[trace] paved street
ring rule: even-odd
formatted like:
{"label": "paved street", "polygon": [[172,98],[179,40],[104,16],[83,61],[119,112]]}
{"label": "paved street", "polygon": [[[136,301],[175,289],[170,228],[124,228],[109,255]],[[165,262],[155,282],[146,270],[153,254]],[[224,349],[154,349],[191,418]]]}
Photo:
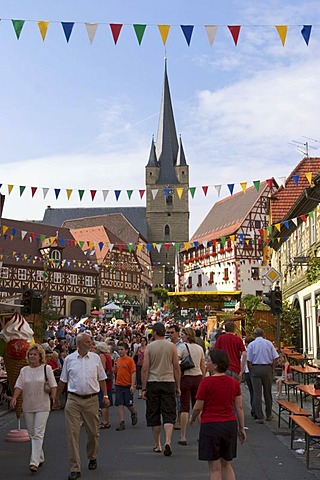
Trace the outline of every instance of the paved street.
{"label": "paved street", "polygon": [[[189,445],[185,447],[177,445],[179,432],[174,432],[173,451],[172,457],[165,457],[152,451],[153,443],[151,432],[146,426],[144,416],[144,400],[135,400],[139,413],[139,423],[133,428],[128,420],[126,431],[116,433],[117,420],[116,409],[112,408],[111,419],[112,425],[111,429],[101,431],[101,445],[97,470],[93,472],[87,469],[84,441],[82,443],[82,480],[116,480],[137,479],[164,480],[175,479],[204,480],[208,478],[206,462],[197,461],[197,427],[189,428],[188,437]],[[247,393],[243,385],[248,439],[244,445],[239,445],[237,458],[234,462],[237,480],[285,480],[320,479],[320,459],[316,458],[317,452],[311,452],[311,462],[312,470],[308,472],[305,465],[304,455],[300,456],[289,450],[288,428],[277,429],[276,420],[269,425],[256,425],[248,413],[247,402]],[[48,480],[67,479],[68,471],[63,411],[53,411],[50,416],[45,443],[46,461],[36,476]],[[16,428],[16,418],[12,412],[0,417],[0,436],[1,448],[0,453],[1,477],[12,480],[30,478],[31,474],[28,469],[29,449],[29,442],[16,444],[3,441],[10,429]],[[295,448],[304,447],[299,442]]]}

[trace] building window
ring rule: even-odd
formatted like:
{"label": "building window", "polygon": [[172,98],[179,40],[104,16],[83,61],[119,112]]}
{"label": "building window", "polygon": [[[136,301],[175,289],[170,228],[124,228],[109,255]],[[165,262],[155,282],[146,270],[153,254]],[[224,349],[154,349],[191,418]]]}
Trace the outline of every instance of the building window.
{"label": "building window", "polygon": [[132,282],[135,283],[137,282],[137,275],[138,274],[134,273],[132,275]]}
{"label": "building window", "polygon": [[192,288],[192,277],[190,277],[192,276],[188,277],[187,283],[187,287],[188,289]]}
{"label": "building window", "polygon": [[121,275],[120,271],[115,271],[114,274],[114,279],[118,281],[122,280],[121,279]]}
{"label": "building window", "polygon": [[2,269],[1,267],[0,273],[0,277],[3,279],[8,279],[9,277],[9,271],[8,267],[3,267]]}
{"label": "building window", "polygon": [[26,280],[26,270],[24,269],[18,269],[18,280]]}
{"label": "building window", "polygon": [[252,267],[251,270],[251,278],[254,280],[259,280],[260,278],[259,272],[259,268],[257,267]]}
{"label": "building window", "polygon": [[300,256],[302,252],[302,241],[301,234],[302,228],[301,230],[301,225],[297,228],[296,233],[296,252],[297,256]]}
{"label": "building window", "polygon": [[170,191],[166,196],[166,204],[168,205],[172,205],[173,203],[173,197],[172,190],[170,190]]}
{"label": "building window", "polygon": [[197,285],[198,287],[202,287],[202,274],[199,274],[198,276],[198,280]]}
{"label": "building window", "polygon": [[214,283],[214,272],[212,271],[210,271],[209,278],[208,282],[210,285]]}
{"label": "building window", "polygon": [[59,284],[61,283],[62,276],[60,272],[54,272],[53,277],[53,282]]}
{"label": "building window", "polygon": [[312,312],[311,299],[306,299],[304,303],[305,309],[305,316],[304,320],[305,326],[304,330],[305,334],[304,343],[304,347],[305,353],[309,354],[313,353],[312,348],[312,334],[313,330],[312,319]]}
{"label": "building window", "polygon": [[85,285],[88,287],[92,287],[93,283],[93,279],[92,276],[86,276],[85,279]]}
{"label": "building window", "polygon": [[61,297],[59,296],[52,296],[52,303],[53,307],[60,307],[61,305]]}
{"label": "building window", "polygon": [[106,269],[103,270],[103,275],[105,279],[109,279],[110,277],[110,271]]}
{"label": "building window", "polygon": [[165,236],[168,237],[170,236],[170,227],[169,225],[165,225]]}
{"label": "building window", "polygon": [[75,274],[70,274],[70,284],[73,285],[77,285],[77,275]]}
{"label": "building window", "polygon": [[255,229],[260,229],[261,227],[261,221],[259,220],[255,220],[254,224],[255,222]]}
{"label": "building window", "polygon": [[223,280],[225,281],[229,280],[229,273],[228,268],[225,268],[224,271],[224,275]]}
{"label": "building window", "polygon": [[44,277],[43,278],[44,272],[40,270],[39,269],[36,273],[36,281],[41,282],[42,282]]}
{"label": "building window", "polygon": [[55,261],[57,261],[57,262],[61,260],[61,252],[58,250],[53,250],[51,254],[51,258]]}
{"label": "building window", "polygon": [[314,212],[313,211],[313,215],[309,217],[310,219],[310,245],[313,245],[316,241],[316,222],[315,217],[316,213]]}

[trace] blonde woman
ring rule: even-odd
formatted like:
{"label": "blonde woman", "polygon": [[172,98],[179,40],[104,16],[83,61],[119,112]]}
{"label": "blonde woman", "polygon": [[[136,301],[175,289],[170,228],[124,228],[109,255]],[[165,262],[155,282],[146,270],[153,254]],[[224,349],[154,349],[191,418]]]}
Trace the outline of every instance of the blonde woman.
{"label": "blonde woman", "polygon": [[[38,469],[44,463],[43,441],[47,422],[50,410],[50,401],[55,399],[57,385],[54,376],[51,366],[46,365],[46,357],[45,352],[42,346],[38,344],[34,344],[28,349],[26,357],[29,365],[22,368],[14,388],[13,397],[10,404],[13,409],[16,405],[17,399],[22,392],[23,394],[23,403],[22,407],[27,428],[31,441],[31,453],[29,469],[32,473],[36,473]],[[46,376],[51,389],[50,395],[44,391],[45,377],[45,368],[46,370]]]}

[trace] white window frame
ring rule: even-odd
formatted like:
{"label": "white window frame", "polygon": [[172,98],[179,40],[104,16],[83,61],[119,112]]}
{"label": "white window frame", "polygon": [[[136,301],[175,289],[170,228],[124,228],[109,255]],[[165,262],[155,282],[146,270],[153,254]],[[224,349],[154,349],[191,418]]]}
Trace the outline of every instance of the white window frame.
{"label": "white window frame", "polygon": [[4,279],[8,279],[9,277],[9,268],[7,267],[2,267],[0,271],[0,278]]}
{"label": "white window frame", "polygon": [[61,261],[61,252],[58,250],[52,250],[51,254],[51,258],[55,261]]}
{"label": "white window frame", "polygon": [[316,241],[316,212],[313,212],[313,216],[311,216],[309,217],[310,225],[310,245],[313,245]]}
{"label": "white window frame", "polygon": [[41,270],[37,270],[36,273],[36,281],[41,282],[43,282],[44,278],[43,276],[44,272]]}
{"label": "white window frame", "polygon": [[90,287],[94,286],[93,285],[93,277],[91,276],[85,276],[85,286]]}
{"label": "white window frame", "polygon": [[77,286],[76,285],[78,284],[77,280],[78,278],[76,274],[70,274],[69,280],[70,284],[71,285]]}
{"label": "white window frame", "polygon": [[62,283],[62,276],[61,272],[53,272],[53,283],[60,284]]}
{"label": "white window frame", "polygon": [[18,280],[26,280],[26,269],[18,269]]}
{"label": "white window frame", "polygon": [[61,297],[59,296],[53,296],[51,297],[52,301],[52,306],[55,307],[60,307],[61,305]]}

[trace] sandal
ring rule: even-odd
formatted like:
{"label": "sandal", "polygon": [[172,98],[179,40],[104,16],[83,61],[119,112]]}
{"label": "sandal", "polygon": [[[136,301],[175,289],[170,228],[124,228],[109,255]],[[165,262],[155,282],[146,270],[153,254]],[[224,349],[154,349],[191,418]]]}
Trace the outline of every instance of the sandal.
{"label": "sandal", "polygon": [[155,453],[162,453],[162,448],[160,447],[154,447],[153,450]]}
{"label": "sandal", "polygon": [[102,423],[99,425],[99,429],[109,429],[111,426],[110,422],[106,422],[108,423]]}

